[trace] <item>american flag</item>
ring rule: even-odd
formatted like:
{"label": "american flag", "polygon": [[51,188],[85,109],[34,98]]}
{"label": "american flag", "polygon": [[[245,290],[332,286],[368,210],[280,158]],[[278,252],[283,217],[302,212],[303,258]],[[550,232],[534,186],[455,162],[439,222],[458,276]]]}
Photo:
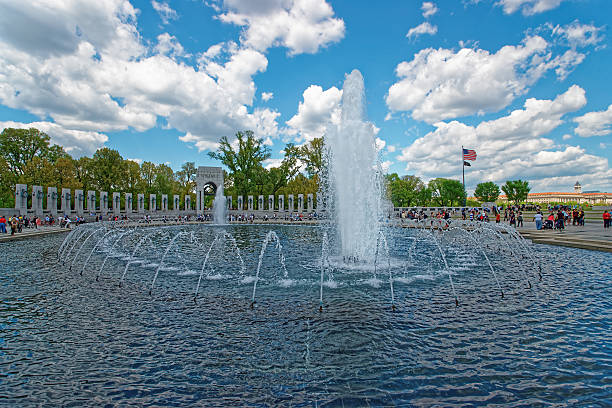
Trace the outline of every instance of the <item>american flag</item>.
{"label": "american flag", "polygon": [[475,150],[465,149],[463,149],[463,159],[472,161],[476,160],[477,155]]}

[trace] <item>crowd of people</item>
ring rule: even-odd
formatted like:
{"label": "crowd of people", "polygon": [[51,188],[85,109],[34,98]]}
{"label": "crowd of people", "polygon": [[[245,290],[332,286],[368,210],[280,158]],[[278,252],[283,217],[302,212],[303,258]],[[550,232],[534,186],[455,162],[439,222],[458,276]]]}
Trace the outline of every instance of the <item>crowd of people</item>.
{"label": "crowd of people", "polygon": [[[560,231],[564,231],[567,225],[578,226],[585,226],[585,212],[583,208],[575,206],[564,206],[560,205],[548,206],[544,211],[539,205],[522,206],[515,206],[484,208],[462,208],[460,218],[464,220],[501,223],[503,218],[503,222],[515,227],[524,227],[524,211],[534,211],[533,220],[537,230],[547,229]],[[15,234],[20,233],[25,229],[37,229],[42,226],[58,226],[63,229],[86,222],[84,217],[76,216],[71,218],[67,215],[59,215],[56,220],[52,215],[47,215],[43,218],[35,215],[31,217],[14,215],[10,217],[0,216],[0,234]],[[305,214],[290,212],[290,213],[258,215],[254,213],[234,214],[228,215],[227,221],[231,222],[250,223],[257,221],[277,221],[281,220],[296,222],[307,220],[311,221],[319,219],[319,215],[315,212]],[[457,215],[457,211],[453,209],[444,209],[430,210],[413,208],[415,209],[403,209],[395,214],[403,222],[407,220],[429,220],[432,226],[436,222],[448,225],[453,217]],[[188,223],[191,219],[190,215],[179,215],[168,217],[164,215],[160,220],[164,223]],[[603,224],[606,229],[612,227],[612,212],[604,209],[603,216]],[[208,222],[213,221],[213,216],[209,214],[201,214],[194,218],[196,222]],[[128,215],[107,215],[107,221],[129,220]],[[151,215],[144,215],[141,221],[147,224],[152,224]],[[91,214],[96,222],[104,221],[105,217],[101,215]]]}
{"label": "crowd of people", "polygon": [[[532,219],[537,230],[548,229],[562,231],[569,225],[581,227],[585,225],[585,212],[583,208],[576,206],[550,205],[544,209],[538,205],[524,205],[517,206],[503,206],[488,208],[464,208],[460,210],[462,220],[486,222],[506,223],[517,228],[524,227],[525,217],[524,211],[536,211]],[[448,220],[454,216],[456,211],[452,209],[438,209],[433,212],[415,208],[413,209],[403,209],[395,214],[403,222],[407,220],[423,220],[430,219],[432,225],[436,219]],[[603,214],[604,228],[612,228],[612,211],[604,210]]]}
{"label": "crowd of people", "polygon": [[84,222],[84,218],[78,216],[71,218],[65,215],[61,215],[56,218],[52,215],[48,215],[43,218],[35,215],[31,217],[13,214],[13,215],[7,218],[4,215],[0,216],[0,233],[5,234],[9,233],[13,235],[24,232],[24,230],[33,229],[37,229],[43,226],[58,226],[61,228],[70,228],[72,224],[77,225]]}

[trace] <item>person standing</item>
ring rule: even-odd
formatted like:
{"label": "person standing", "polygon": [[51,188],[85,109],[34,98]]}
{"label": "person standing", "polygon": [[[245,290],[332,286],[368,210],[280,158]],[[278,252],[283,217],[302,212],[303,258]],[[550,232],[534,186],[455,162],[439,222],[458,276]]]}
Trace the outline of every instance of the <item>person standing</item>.
{"label": "person standing", "polygon": [[536,228],[537,230],[541,230],[542,228],[542,221],[543,217],[540,211],[537,211],[533,218],[535,222]]}
{"label": "person standing", "polygon": [[611,218],[612,218],[611,214],[606,209],[603,214],[604,227],[605,229],[610,227]]}
{"label": "person standing", "polygon": [[516,227],[516,217],[514,211],[511,210],[509,216],[509,222],[510,226],[512,226]]}
{"label": "person standing", "polygon": [[17,218],[14,214],[10,221],[11,233],[12,237],[17,231],[19,223]]}
{"label": "person standing", "polygon": [[557,228],[560,232],[564,230],[565,221],[565,217],[562,211],[559,209],[557,213],[557,217],[556,220],[557,224]]}
{"label": "person standing", "polygon": [[0,233],[7,233],[6,226],[7,222],[6,218],[2,215],[1,217],[0,215]]}
{"label": "person standing", "polygon": [[523,227],[523,219],[522,212],[520,211],[518,212],[517,221],[517,227]]}

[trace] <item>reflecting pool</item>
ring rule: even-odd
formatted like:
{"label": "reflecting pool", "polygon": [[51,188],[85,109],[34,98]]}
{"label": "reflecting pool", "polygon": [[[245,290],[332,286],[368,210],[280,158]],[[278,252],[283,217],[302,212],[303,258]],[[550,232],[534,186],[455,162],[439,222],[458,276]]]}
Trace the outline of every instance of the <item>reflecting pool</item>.
{"label": "reflecting pool", "polygon": [[[605,405],[611,396],[610,367],[611,362],[612,258],[607,253],[538,245],[529,247],[542,271],[541,282],[534,264],[518,249],[483,235],[477,242],[443,233],[436,240],[420,238],[421,230],[386,228],[389,254],[378,269],[344,266],[322,259],[323,235],[321,228],[282,226],[171,226],[127,234],[118,240],[120,229],[112,233],[96,248],[93,240],[71,250],[73,256],[59,263],[56,258],[65,235],[4,243],[0,279],[0,403],[13,406],[29,405],[210,406],[345,406],[580,405]],[[323,311],[319,312],[322,266],[326,267],[323,279]],[[272,229],[276,236],[262,252],[262,244]],[[393,280],[395,311],[391,311],[390,275]],[[141,243],[142,249],[134,250],[146,231],[156,232]],[[180,245],[167,245],[179,232]],[[252,309],[253,285],[257,283],[256,303]],[[460,303],[456,307],[449,275]]]}

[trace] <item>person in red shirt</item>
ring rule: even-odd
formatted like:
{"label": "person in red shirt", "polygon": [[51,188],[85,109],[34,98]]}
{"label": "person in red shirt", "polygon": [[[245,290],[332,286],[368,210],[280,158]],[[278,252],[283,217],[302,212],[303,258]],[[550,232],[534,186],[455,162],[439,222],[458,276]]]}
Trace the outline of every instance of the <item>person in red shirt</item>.
{"label": "person in red shirt", "polygon": [[0,218],[0,233],[7,233],[6,227],[7,223],[6,217],[2,216]]}
{"label": "person in red shirt", "polygon": [[603,214],[604,228],[609,228],[611,223],[612,215],[606,209]]}

